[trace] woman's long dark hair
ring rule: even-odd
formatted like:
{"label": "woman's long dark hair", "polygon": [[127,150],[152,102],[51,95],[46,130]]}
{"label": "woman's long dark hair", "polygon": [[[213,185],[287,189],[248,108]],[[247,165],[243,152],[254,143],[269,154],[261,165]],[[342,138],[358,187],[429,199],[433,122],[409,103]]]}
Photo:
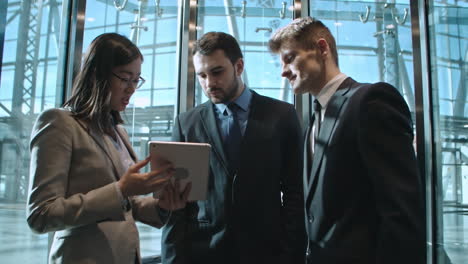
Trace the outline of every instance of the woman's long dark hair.
{"label": "woman's long dark hair", "polygon": [[111,72],[116,67],[128,64],[140,57],[143,62],[143,57],[139,49],[127,37],[114,33],[105,33],[95,38],[90,45],[84,57],[82,68],[75,80],[73,86],[72,96],[62,106],[70,108],[74,116],[79,119],[89,122],[92,128],[115,137],[113,126],[119,123],[123,123],[120,113],[111,109],[110,102],[111,95],[110,84]]}

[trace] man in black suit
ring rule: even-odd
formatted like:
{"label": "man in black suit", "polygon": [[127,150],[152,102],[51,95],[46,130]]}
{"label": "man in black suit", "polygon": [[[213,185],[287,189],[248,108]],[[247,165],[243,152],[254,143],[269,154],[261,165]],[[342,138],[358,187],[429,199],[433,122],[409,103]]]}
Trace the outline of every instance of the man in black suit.
{"label": "man in black suit", "polygon": [[270,50],[279,54],[282,62],[282,76],[289,80],[295,94],[309,93],[314,96],[314,114],[306,134],[304,153],[304,185],[306,216],[306,228],[308,236],[307,264],[361,264],[402,263],[425,264],[425,216],[423,208],[423,189],[412,144],[413,132],[409,109],[403,98],[394,87],[386,83],[365,84],[357,82],[340,72],[335,41],[328,28],[318,20],[308,17],[298,19],[274,33],[269,42]]}
{"label": "man in black suit", "polygon": [[198,80],[205,94],[210,100],[177,117],[174,124],[173,141],[211,143],[210,170],[207,200],[189,203],[185,209],[173,212],[168,223],[163,229],[162,242],[162,259],[164,264],[183,263],[193,264],[198,263],[209,264],[230,263],[234,264],[265,263],[273,264],[278,263],[301,263],[305,262],[306,237],[304,219],[302,173],[302,133],[296,112],[293,105],[260,95],[246,87],[241,78],[244,67],[243,57],[237,41],[230,35],[219,32],[209,32],[202,36],[195,44],[193,55],[194,66]]}

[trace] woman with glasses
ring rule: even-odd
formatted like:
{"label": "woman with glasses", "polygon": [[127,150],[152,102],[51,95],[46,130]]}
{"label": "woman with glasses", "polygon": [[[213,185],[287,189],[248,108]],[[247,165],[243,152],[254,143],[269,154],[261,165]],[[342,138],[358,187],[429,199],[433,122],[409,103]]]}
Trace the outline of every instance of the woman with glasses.
{"label": "woman with glasses", "polygon": [[[49,109],[40,114],[34,126],[31,138],[31,159],[27,219],[30,228],[37,233],[55,232],[49,256],[49,263],[140,263],[139,240],[135,219],[158,228],[164,224],[160,216],[160,208],[171,211],[184,208],[190,189],[190,185],[180,193],[177,184],[173,187],[169,180],[173,173],[173,166],[169,163],[157,170],[142,174],[138,171],[149,163],[149,158],[139,162],[129,142],[128,136],[122,125],[123,121],[120,114],[127,106],[134,91],[143,84],[144,80],[140,75],[143,57],[138,48],[125,37],[114,33],[108,33],[99,36],[92,42],[84,58],[82,69],[75,80],[72,95],[62,108]],[[152,192],[159,188],[165,188],[165,196],[158,200],[151,196],[137,197]]]}

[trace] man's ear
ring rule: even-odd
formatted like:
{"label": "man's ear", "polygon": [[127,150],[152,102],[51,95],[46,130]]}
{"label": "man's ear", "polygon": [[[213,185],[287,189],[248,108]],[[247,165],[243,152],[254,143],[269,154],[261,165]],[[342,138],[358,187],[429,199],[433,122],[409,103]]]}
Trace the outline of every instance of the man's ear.
{"label": "man's ear", "polygon": [[317,41],[317,45],[320,50],[321,55],[324,56],[328,56],[329,54],[329,47],[328,43],[325,39],[321,38]]}
{"label": "man's ear", "polygon": [[241,76],[242,72],[243,74],[244,68],[244,63],[243,58],[240,58],[235,62],[234,67],[236,71],[236,76]]}

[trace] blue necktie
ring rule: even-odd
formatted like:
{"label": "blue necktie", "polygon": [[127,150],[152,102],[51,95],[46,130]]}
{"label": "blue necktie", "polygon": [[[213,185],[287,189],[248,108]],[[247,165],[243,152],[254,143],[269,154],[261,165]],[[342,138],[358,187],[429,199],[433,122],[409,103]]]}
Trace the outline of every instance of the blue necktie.
{"label": "blue necktie", "polygon": [[242,137],[238,119],[237,112],[239,108],[236,103],[233,102],[227,105],[227,106],[231,112],[231,117],[229,121],[229,127],[227,136],[224,143],[229,165],[233,172],[236,173],[239,163],[240,146]]}

